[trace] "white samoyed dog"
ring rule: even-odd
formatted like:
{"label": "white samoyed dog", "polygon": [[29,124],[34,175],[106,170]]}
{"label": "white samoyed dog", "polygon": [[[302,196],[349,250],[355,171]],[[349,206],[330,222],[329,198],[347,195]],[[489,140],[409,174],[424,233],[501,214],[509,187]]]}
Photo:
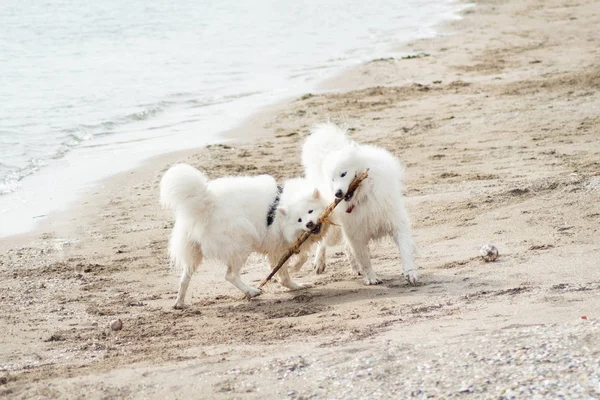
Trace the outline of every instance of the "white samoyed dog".
{"label": "white samoyed dog", "polygon": [[[411,285],[417,285],[418,275],[414,265],[414,243],[412,237],[410,222],[403,198],[403,169],[398,159],[385,149],[370,145],[361,145],[349,140],[344,131],[334,124],[328,123],[315,126],[303,145],[302,158],[306,178],[317,185],[328,200],[335,198],[344,199],[334,211],[333,221],[341,225],[341,229],[346,242],[346,253],[352,267],[357,273],[362,274],[367,285],[382,283],[372,269],[368,245],[369,241],[388,236],[392,237],[399,249],[403,267],[403,274]],[[338,229],[330,229],[323,243],[319,244],[315,261],[318,273],[324,272],[326,247],[336,243],[341,235]],[[349,185],[356,175],[369,168],[368,176],[356,192],[348,192]]]}
{"label": "white samoyed dog", "polygon": [[[160,186],[160,200],[162,205],[173,210],[175,214],[175,224],[170,238],[169,253],[175,267],[182,270],[178,295],[174,308],[184,308],[184,299],[192,275],[204,259],[214,259],[227,266],[226,279],[251,298],[259,295],[261,291],[244,283],[240,277],[241,269],[252,252],[264,253],[272,267],[304,231],[313,233],[302,246],[298,263],[304,263],[311,245],[321,239],[326,230],[316,222],[327,206],[324,199],[316,188],[303,178],[297,178],[286,181],[283,188],[278,187],[274,178],[270,175],[230,177],[209,180],[202,172],[187,164],[179,164],[170,168],[163,176]],[[278,271],[279,283],[293,291],[306,287],[291,280],[286,264]]]}

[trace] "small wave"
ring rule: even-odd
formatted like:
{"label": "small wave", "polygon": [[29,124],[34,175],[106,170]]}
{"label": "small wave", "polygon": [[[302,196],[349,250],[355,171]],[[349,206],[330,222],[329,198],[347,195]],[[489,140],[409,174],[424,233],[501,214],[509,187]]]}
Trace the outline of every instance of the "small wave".
{"label": "small wave", "polygon": [[109,144],[104,143],[92,144],[91,143],[86,145],[85,148],[106,148],[104,147],[119,145],[133,143],[139,143],[147,141],[151,141],[157,137],[167,136],[169,135],[154,135],[156,136],[140,138],[125,140],[119,140],[112,142]]}
{"label": "small wave", "polygon": [[305,72],[303,71],[310,72],[319,70],[330,69],[334,68],[335,67],[331,65],[319,65],[315,66],[307,67],[296,69],[295,71],[301,72],[300,71]]}
{"label": "small wave", "polygon": [[69,134],[65,137],[68,139],[61,144],[66,145],[72,147],[84,141],[91,139],[94,135],[88,132],[82,131],[83,132]]}
{"label": "small wave", "polygon": [[139,121],[148,119],[155,116],[163,111],[163,108],[159,107],[156,107],[148,109],[142,111],[130,114],[124,118],[126,119],[124,120],[130,120]]}
{"label": "small wave", "polygon": [[64,145],[60,147],[59,147],[55,154],[50,157],[50,158],[55,160],[58,159],[65,157],[63,156],[74,146],[68,146]]}
{"label": "small wave", "polygon": [[[90,124],[81,124],[61,130],[57,139],[54,143],[47,143],[47,153],[42,156],[36,154],[37,157],[25,162],[28,150],[18,157],[24,161],[20,166],[11,166],[0,163],[0,195],[5,195],[19,190],[21,180],[28,176],[33,174],[50,162],[64,158],[72,150],[83,146],[88,147],[105,146],[107,143],[94,143],[93,139],[111,135],[115,135],[115,139],[109,141],[113,144],[126,143],[147,140],[151,137],[142,137],[137,139],[121,141],[118,138],[118,133],[123,131],[123,126],[141,121],[146,121],[156,117],[171,106],[188,104],[193,108],[225,103],[233,100],[258,94],[260,92],[249,92],[213,99],[204,98],[193,93],[176,93],[168,96],[166,100],[148,104],[142,104],[137,107],[138,111],[127,114],[123,114],[112,119]],[[189,121],[184,120],[173,124],[157,124],[160,126],[147,126],[142,128],[149,132],[167,128]],[[190,98],[194,96],[198,96],[198,99]]]}
{"label": "small wave", "polygon": [[88,140],[96,136],[108,134],[116,128],[123,125],[130,123],[149,119],[163,112],[164,107],[174,103],[164,101],[156,105],[141,106],[146,108],[136,112],[119,117],[117,117],[112,120],[100,122],[96,124],[81,124],[77,126],[63,130],[69,137],[78,141],[83,141]]}
{"label": "small wave", "polygon": [[58,150],[52,155],[48,158],[57,159],[61,158],[71,149],[77,146],[81,143],[88,140],[92,139],[95,135],[93,131],[102,124],[95,125],[80,125],[76,127],[63,130],[65,134],[64,139],[60,142]]}
{"label": "small wave", "polygon": [[20,186],[20,181],[24,178],[34,173],[47,164],[42,159],[31,159],[25,167],[20,169],[14,169],[10,171],[3,179],[0,183],[0,195],[6,195],[15,192]]}
{"label": "small wave", "polygon": [[164,111],[162,105],[172,104],[169,102],[161,102],[159,106],[152,106],[141,111],[136,112],[120,117],[118,117],[111,121],[104,121],[97,124],[82,124],[72,128],[64,129],[65,139],[61,142],[61,146],[58,152],[53,158],[59,158],[67,152],[71,148],[75,147],[83,142],[90,140],[96,137],[106,136],[114,133],[117,128],[126,124],[149,119]]}
{"label": "small wave", "polygon": [[233,95],[229,95],[222,97],[226,100],[233,100],[248,97],[261,94],[264,92],[258,91],[252,91],[250,92],[245,92]]}
{"label": "small wave", "polygon": [[109,121],[103,121],[96,124],[82,124],[62,130],[62,138],[55,145],[55,150],[42,158],[31,158],[22,168],[0,163],[0,195],[6,195],[19,190],[21,180],[37,171],[47,165],[46,160],[57,160],[62,158],[72,150],[93,139],[92,138],[113,134],[117,127],[134,122],[146,120],[155,116],[163,111],[163,106],[171,103],[167,102],[161,102],[160,105],[153,105],[140,111],[119,117]]}
{"label": "small wave", "polygon": [[173,93],[168,96],[174,98],[190,97],[195,95],[194,93],[188,92],[179,92],[177,93]]}
{"label": "small wave", "polygon": [[237,94],[228,95],[220,96],[219,98],[207,99],[189,99],[185,101],[186,104],[190,104],[192,108],[200,108],[223,104],[240,99],[257,95],[263,94],[265,92],[257,91],[252,91],[250,92],[245,92]]}

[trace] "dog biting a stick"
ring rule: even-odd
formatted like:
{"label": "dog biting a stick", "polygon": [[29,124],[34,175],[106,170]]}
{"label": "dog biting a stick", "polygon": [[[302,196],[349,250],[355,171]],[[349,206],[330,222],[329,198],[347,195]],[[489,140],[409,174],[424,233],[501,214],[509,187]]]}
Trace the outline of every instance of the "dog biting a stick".
{"label": "dog biting a stick", "polygon": [[[303,232],[293,245],[283,255],[267,277],[260,282],[259,289],[263,287],[278,271],[287,261],[293,254],[299,253],[300,246],[308,239],[311,234],[310,232]],[[327,208],[318,219],[318,224],[331,223],[328,218],[335,208],[344,198],[336,198]],[[362,181],[368,177],[368,169],[356,176],[349,186],[347,192],[353,192],[359,187]]]}

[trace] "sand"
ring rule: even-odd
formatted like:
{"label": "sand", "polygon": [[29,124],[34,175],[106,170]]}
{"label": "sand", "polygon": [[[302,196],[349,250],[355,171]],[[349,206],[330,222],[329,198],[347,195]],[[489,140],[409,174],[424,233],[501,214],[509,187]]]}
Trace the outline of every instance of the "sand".
{"label": "sand", "polygon": [[[415,58],[375,60],[322,84],[328,92],[308,95],[263,111],[229,134],[226,144],[160,156],[138,168],[103,182],[66,211],[54,214],[33,233],[3,240],[0,244],[0,319],[0,396],[15,398],[302,398],[306,399],[421,398],[600,398],[600,157],[600,35],[600,4],[594,1],[538,0],[487,0],[465,9],[464,18],[443,26],[444,36],[413,42],[402,48]],[[268,173],[280,180],[300,174],[300,146],[311,125],[329,119],[346,126],[353,140],[384,146],[406,164],[406,198],[420,255],[416,260],[423,284],[410,288],[401,276],[401,262],[391,241],[372,246],[374,268],[385,283],[369,287],[351,273],[340,248],[332,250],[326,274],[316,275],[308,264],[297,279],[314,287],[292,293],[272,282],[261,297],[248,301],[224,279],[224,267],[205,264],[191,282],[186,311],[173,310],[178,278],[169,271],[166,248],[172,220],[158,205],[158,182],[171,163],[190,162],[211,176]],[[254,256],[244,271],[244,280],[257,284],[269,271],[263,259]],[[488,242],[500,249],[499,261],[487,263],[479,259],[479,248]],[[120,317],[124,329],[114,332],[107,326]]]}

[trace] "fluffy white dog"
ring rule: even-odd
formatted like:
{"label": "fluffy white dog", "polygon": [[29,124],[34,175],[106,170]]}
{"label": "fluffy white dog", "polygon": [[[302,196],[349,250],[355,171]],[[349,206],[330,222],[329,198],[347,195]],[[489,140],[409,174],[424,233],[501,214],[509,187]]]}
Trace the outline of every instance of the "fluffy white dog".
{"label": "fluffy white dog", "polygon": [[[298,178],[286,181],[283,188],[278,187],[274,178],[270,175],[231,177],[210,180],[200,171],[188,165],[179,164],[170,168],[163,176],[160,186],[160,198],[162,205],[175,211],[175,223],[169,243],[170,256],[176,267],[182,269],[178,296],[174,308],[183,308],[185,295],[192,275],[204,258],[220,261],[227,266],[226,279],[251,298],[259,295],[261,291],[244,283],[240,277],[240,270],[252,252],[264,253],[272,267],[304,230],[313,233],[301,248],[301,252],[308,252],[311,245],[320,239],[326,231],[316,222],[327,205],[317,189],[304,179]],[[292,281],[285,265],[278,272],[279,280],[282,285],[293,290],[305,287]],[[303,263],[307,256],[302,253],[298,263]]]}
{"label": "fluffy white dog", "polygon": [[[404,275],[412,286],[418,283],[418,275],[414,265],[414,243],[412,237],[409,217],[403,200],[403,169],[398,159],[385,149],[370,145],[360,145],[349,140],[344,131],[335,125],[330,123],[316,126],[303,145],[302,159],[307,179],[319,186],[328,197],[345,198],[334,211],[334,221],[340,224],[347,244],[347,255],[354,270],[362,274],[367,285],[382,283],[372,269],[368,245],[369,241],[388,236],[393,238],[398,247],[402,261]],[[337,239],[335,229],[331,229],[328,237],[318,247],[316,260],[317,272],[322,273],[325,268],[325,256],[326,246],[334,244]],[[368,168],[369,172],[368,178],[362,182],[360,189],[356,193],[348,191],[349,185],[356,175]]]}

